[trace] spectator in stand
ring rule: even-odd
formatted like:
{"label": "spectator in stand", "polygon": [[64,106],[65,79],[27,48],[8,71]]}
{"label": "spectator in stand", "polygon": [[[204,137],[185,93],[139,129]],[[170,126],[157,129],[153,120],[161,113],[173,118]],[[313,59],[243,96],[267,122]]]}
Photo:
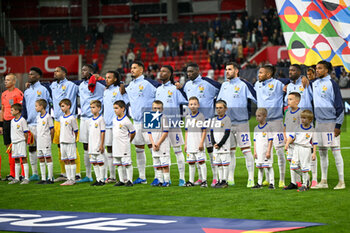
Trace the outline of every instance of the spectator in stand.
{"label": "spectator in stand", "polygon": [[197,33],[194,31],[193,31],[191,35],[191,45],[192,51],[196,51],[198,48],[199,42]]}
{"label": "spectator in stand", "polygon": [[307,77],[310,81],[316,79],[316,73],[314,68],[313,67],[309,67],[307,70]]}
{"label": "spectator in stand", "polygon": [[342,72],[339,79],[339,84],[340,88],[347,88],[349,83],[349,78],[350,72],[348,75],[346,72],[344,68],[342,68]]}
{"label": "spectator in stand", "polygon": [[236,42],[236,43],[238,46],[240,42],[242,45],[242,39],[239,35],[238,32],[232,40],[232,42]]}
{"label": "spectator in stand", "polygon": [[105,28],[106,26],[102,20],[100,20],[97,26],[97,30],[98,34],[97,35],[97,39],[101,39],[103,44],[104,44],[104,36]]}
{"label": "spectator in stand", "polygon": [[179,39],[178,50],[178,55],[180,56],[184,56],[184,52],[185,48],[184,42],[182,38]]}
{"label": "spectator in stand", "polygon": [[171,53],[172,57],[173,57],[177,56],[178,52],[178,43],[176,39],[177,38],[173,38],[170,46]]}
{"label": "spectator in stand", "polygon": [[227,45],[227,41],[223,36],[221,39],[221,43],[220,48],[225,49],[226,43]]}
{"label": "spectator in stand", "polygon": [[338,84],[339,81],[334,70],[333,72],[332,70],[331,75],[331,79],[333,80]]}
{"label": "spectator in stand", "polygon": [[93,73],[99,73],[100,70],[98,62],[98,59],[94,58],[92,62],[92,65],[94,69]]}
{"label": "spectator in stand", "polygon": [[212,38],[210,37],[208,37],[207,44],[207,50],[211,51],[212,49],[213,51],[213,46],[214,42]]}
{"label": "spectator in stand", "polygon": [[213,28],[211,27],[209,28],[208,37],[211,38],[212,41],[214,41],[215,37],[215,33]]}
{"label": "spectator in stand", "polygon": [[232,38],[239,32],[236,30],[236,26],[234,25],[232,25],[230,29],[230,34]]}
{"label": "spectator in stand", "polygon": [[97,39],[98,34],[98,30],[96,25],[95,24],[92,28],[91,33],[91,40],[93,44],[95,44]]}
{"label": "spectator in stand", "polygon": [[213,23],[213,28],[218,29],[216,28],[221,29],[221,21],[219,17],[216,17],[215,21]]}
{"label": "spectator in stand", "polygon": [[119,64],[117,69],[115,70],[122,76],[126,75],[125,74],[125,71],[122,65],[120,64]]}
{"label": "spectator in stand", "polygon": [[238,32],[242,32],[242,27],[243,23],[240,18],[241,17],[237,17],[237,19],[235,21],[235,25]]}
{"label": "spectator in stand", "polygon": [[170,55],[170,47],[168,43],[166,43],[165,46],[165,57],[169,57]]}
{"label": "spectator in stand", "polygon": [[128,66],[127,55],[125,51],[122,51],[120,58],[120,63],[121,63],[123,68],[127,68]]}
{"label": "spectator in stand", "polygon": [[137,11],[134,11],[132,18],[133,23],[135,28],[138,28],[139,27],[139,23],[140,19],[139,14]]}
{"label": "spectator in stand", "polygon": [[232,45],[230,40],[227,40],[227,42],[225,46],[225,51],[229,51],[230,55],[232,50]]}
{"label": "spectator in stand", "polygon": [[223,68],[224,62],[224,57],[225,53],[224,49],[220,49],[217,55],[216,62],[217,60],[217,69],[221,70]]}
{"label": "spectator in stand", "polygon": [[214,45],[214,50],[216,51],[220,50],[221,46],[221,42],[219,37],[216,37],[216,39]]}
{"label": "spectator in stand", "polygon": [[159,59],[163,57],[164,52],[165,48],[163,44],[160,42],[159,42],[157,46],[156,51],[157,54]]}
{"label": "spectator in stand", "polygon": [[130,50],[127,56],[127,58],[128,64],[132,64],[132,63],[135,59],[135,55],[133,51],[134,50]]}
{"label": "spectator in stand", "polygon": [[216,70],[216,66],[217,62],[216,59],[216,55],[215,51],[211,51],[209,54],[210,62],[210,64],[213,70]]}
{"label": "spectator in stand", "polygon": [[234,60],[235,58],[236,60],[236,58],[238,54],[238,46],[236,42],[233,42],[232,47],[231,53]]}
{"label": "spectator in stand", "polygon": [[243,26],[243,33],[250,32],[252,29],[252,24],[247,14],[244,19]]}
{"label": "spectator in stand", "polygon": [[279,45],[279,33],[277,29],[274,29],[273,36],[272,34],[271,42],[275,45]]}
{"label": "spectator in stand", "polygon": [[207,32],[205,31],[203,31],[203,32],[200,37],[201,37],[201,49],[206,50],[208,50],[207,44],[208,38]]}
{"label": "spectator in stand", "polygon": [[279,45],[284,45],[285,44],[284,40],[283,33],[282,31],[279,31],[278,44]]}
{"label": "spectator in stand", "polygon": [[244,58],[243,53],[243,47],[241,43],[239,43],[237,47],[237,52],[238,50],[237,57],[240,63],[242,63]]}
{"label": "spectator in stand", "polygon": [[215,30],[215,35],[214,33],[215,38],[219,37],[220,39],[222,36],[222,32],[220,28],[221,27],[216,27]]}
{"label": "spectator in stand", "polygon": [[141,54],[140,50],[137,50],[135,56],[136,61],[137,60],[141,60]]}

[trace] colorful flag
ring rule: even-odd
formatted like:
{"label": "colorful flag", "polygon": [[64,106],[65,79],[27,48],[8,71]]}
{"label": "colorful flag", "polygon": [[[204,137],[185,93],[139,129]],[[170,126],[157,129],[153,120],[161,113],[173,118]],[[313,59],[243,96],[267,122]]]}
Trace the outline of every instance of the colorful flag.
{"label": "colorful flag", "polygon": [[330,62],[335,66],[344,66],[347,71],[350,72],[350,0],[276,0],[277,9],[279,16],[285,40],[288,50],[291,63],[304,64],[308,66],[314,65],[321,60],[325,60]]}

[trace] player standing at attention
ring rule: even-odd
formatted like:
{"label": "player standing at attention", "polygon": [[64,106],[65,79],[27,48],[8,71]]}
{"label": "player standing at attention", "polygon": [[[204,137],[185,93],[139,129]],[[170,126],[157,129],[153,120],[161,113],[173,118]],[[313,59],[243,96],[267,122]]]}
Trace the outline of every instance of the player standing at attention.
{"label": "player standing at attention", "polygon": [[[291,162],[291,169],[295,170],[299,175],[301,175],[303,180],[302,185],[297,191],[307,191],[310,187],[309,182],[309,172],[311,168],[311,160],[315,160],[316,156],[316,147],[317,143],[315,140],[315,134],[314,129],[311,124],[313,121],[313,113],[309,110],[303,110],[300,115],[301,119],[301,125],[293,132],[288,136],[287,142],[285,146],[286,151],[291,143],[294,143],[293,156]],[[311,151],[311,147],[313,147],[313,152]]]}
{"label": "player standing at attention", "polygon": [[194,96],[189,98],[188,106],[191,112],[186,118],[185,148],[184,149],[187,154],[187,162],[189,165],[189,180],[185,186],[189,187],[194,186],[194,181],[196,168],[194,164],[198,163],[198,170],[201,170],[202,177],[201,178],[201,187],[208,187],[207,182],[207,169],[205,161],[206,161],[206,156],[204,148],[204,142],[206,138],[206,130],[207,130],[204,126],[205,118],[203,114],[199,112],[200,105],[197,97]]}
{"label": "player standing at attention", "polygon": [[36,132],[37,132],[36,128],[37,122],[37,116],[40,114],[36,112],[35,107],[35,101],[39,99],[44,99],[48,104],[46,108],[47,113],[49,110],[49,105],[52,101],[48,89],[41,84],[39,80],[42,76],[42,72],[39,68],[35,67],[31,67],[28,77],[29,86],[24,92],[24,97],[23,106],[25,106],[25,109],[22,109],[27,113],[22,115],[26,117],[29,129],[34,137],[34,144],[29,146],[28,150],[29,152],[29,158],[32,169],[32,176],[28,179],[31,181],[39,181],[38,171],[37,166],[37,160],[38,160],[36,152],[37,150],[36,146],[37,138]]}
{"label": "player standing at attention", "polygon": [[152,104],[155,98],[156,90],[160,83],[144,77],[143,75],[144,69],[145,71],[144,64],[140,61],[134,61],[131,66],[131,76],[133,80],[130,83],[125,89],[127,93],[130,102],[131,112],[132,117],[134,121],[134,125],[136,133],[133,143],[136,147],[136,151],[137,165],[139,173],[139,177],[134,181],[134,184],[147,184],[146,175],[146,157],[144,149],[144,145],[147,144],[152,154],[151,146],[147,132],[143,130],[143,116],[145,111],[150,111],[152,108]]}
{"label": "player standing at attention", "polygon": [[334,156],[339,178],[339,182],[333,189],[345,189],[344,174],[344,162],[341,154],[340,143],[341,124],[343,123],[344,117],[344,108],[341,93],[338,85],[329,75],[333,70],[332,64],[326,61],[320,61],[316,67],[316,75],[318,79],[312,83],[313,90],[314,112],[315,112],[316,124],[317,140],[319,144],[319,151],[322,177],[320,183],[313,188],[317,189],[324,188],[328,188],[327,178],[328,166],[328,148],[331,148],[333,155]]}
{"label": "player standing at attention", "polygon": [[97,82],[95,76],[92,76],[94,69],[92,65],[84,65],[82,68],[82,72],[83,80],[79,86],[79,91],[81,111],[80,129],[79,138],[79,142],[83,143],[84,155],[84,161],[86,172],[86,177],[78,181],[78,183],[85,182],[92,182],[91,166],[88,151],[89,129],[89,121],[93,116],[90,109],[90,102],[93,100],[98,100],[103,104],[103,98],[105,86],[99,82]]}
{"label": "player standing at attention", "polygon": [[[40,140],[37,141],[37,155],[40,162],[41,177],[41,181],[38,182],[38,184],[54,184],[53,175],[53,169],[52,154],[51,150],[52,142],[54,135],[54,127],[53,120],[50,114],[45,110],[47,106],[47,102],[43,99],[36,100],[35,107],[36,111],[40,113],[37,117],[37,135]],[[48,179],[46,179],[46,168],[45,163],[47,164],[48,174]]]}
{"label": "player standing at attention", "polygon": [[256,91],[257,95],[257,108],[266,108],[268,113],[267,117],[267,121],[272,129],[274,136],[273,144],[275,148],[278,158],[279,173],[280,173],[279,187],[285,187],[285,164],[286,160],[284,156],[284,148],[283,125],[283,104],[284,94],[283,90],[284,84],[280,81],[273,78],[275,72],[275,68],[270,65],[265,65],[259,69],[258,77],[259,81],[255,83],[254,87]]}
{"label": "player standing at attention", "polygon": [[[204,116],[206,120],[210,119],[214,117],[214,105],[215,99],[219,92],[221,85],[217,82],[211,79],[201,76],[199,71],[199,67],[196,63],[192,63],[187,66],[187,75],[189,79],[184,85],[183,90],[188,97],[196,96],[199,101],[199,110]],[[214,174],[217,174],[217,166],[213,166],[213,147],[210,136],[210,129],[208,129],[207,132],[205,144],[209,155],[213,176],[213,181],[211,185],[214,186],[217,182],[217,176]],[[202,170],[198,168],[199,179],[193,184],[200,185],[203,181],[201,171]],[[181,88],[181,86],[178,82],[176,87]]]}
{"label": "player standing at attention", "polygon": [[[112,148],[113,156],[113,165],[118,166],[119,181],[114,186],[125,186],[129,187],[133,186],[133,169],[131,155],[131,143],[135,136],[135,129],[129,118],[127,116],[125,112],[126,105],[123,100],[119,100],[114,103],[114,109],[116,117],[114,117],[113,122],[113,144]],[[126,173],[126,178],[124,175],[123,167],[125,167]],[[128,182],[124,183],[125,179]]]}
{"label": "player standing at attention", "polygon": [[29,184],[29,167],[27,162],[26,153],[26,143],[28,136],[28,128],[26,120],[21,116],[22,110],[22,105],[18,103],[11,105],[11,114],[15,117],[11,121],[11,132],[12,152],[12,156],[15,160],[15,179],[8,183],[11,184],[19,183],[20,170],[21,168],[20,162],[20,158],[22,158],[23,165],[25,178],[20,184]]}
{"label": "player standing at attention", "polygon": [[[11,113],[11,106],[16,103],[22,104],[23,98],[23,93],[19,89],[15,87],[17,79],[15,75],[11,73],[6,75],[4,81],[5,86],[7,90],[1,94],[1,101],[0,124],[0,135],[3,134],[4,145],[8,148],[11,143],[11,120],[15,117]],[[10,173],[5,180],[10,181],[15,178],[15,160],[12,156],[10,150],[8,153],[10,169]],[[1,155],[0,157],[0,168],[1,166]],[[0,176],[1,178],[1,173]]]}
{"label": "player standing at attention", "polygon": [[262,185],[264,172],[264,169],[268,171],[266,173],[269,178],[269,189],[274,189],[274,181],[273,158],[273,150],[272,152],[273,137],[272,130],[268,122],[266,122],[267,114],[267,110],[264,108],[258,108],[256,112],[256,119],[258,123],[254,130],[254,154],[256,165],[258,169],[258,181],[256,185],[251,188],[255,189],[259,189],[263,187]]}
{"label": "player standing at attention", "polygon": [[68,99],[62,99],[59,104],[64,115],[60,117],[60,142],[61,158],[65,163],[65,168],[67,175],[67,181],[60,185],[75,185],[76,166],[75,162],[76,156],[76,142],[78,134],[78,128],[77,121],[73,114],[70,111],[71,105],[71,101]]}
{"label": "player standing at attention", "polygon": [[90,104],[91,113],[93,114],[93,117],[89,119],[89,132],[88,151],[90,158],[90,163],[93,164],[94,169],[96,177],[96,182],[90,185],[93,186],[102,186],[105,184],[104,179],[105,170],[104,163],[104,149],[105,131],[106,127],[105,126],[105,122],[103,117],[100,113],[102,105],[99,100],[93,100]]}
{"label": "player standing at attention", "polygon": [[[54,80],[50,86],[52,94],[53,105],[54,121],[54,136],[53,143],[57,144],[58,148],[58,156],[60,167],[60,176],[55,179],[55,182],[65,181],[67,180],[66,176],[65,165],[64,161],[61,160],[61,156],[59,140],[60,140],[60,117],[64,115],[59,105],[60,101],[63,99],[67,99],[71,100],[72,105],[70,111],[75,117],[77,113],[77,106],[78,86],[73,82],[68,80],[67,77],[68,72],[66,68],[62,66],[55,67],[54,76]],[[76,162],[77,169],[76,171],[77,175],[76,180],[79,180],[81,176],[80,171],[80,156],[77,149],[76,151],[77,158],[75,162]]]}
{"label": "player standing at attention", "polygon": [[104,92],[104,98],[103,96],[104,105],[104,109],[103,116],[105,120],[106,126],[105,143],[107,151],[106,152],[107,162],[108,160],[107,166],[105,165],[106,171],[107,173],[109,168],[110,175],[106,182],[109,183],[116,183],[116,170],[113,164],[112,148],[113,140],[113,133],[112,135],[113,128],[113,119],[115,119],[114,103],[119,100],[124,100],[127,104],[128,102],[127,94],[122,95],[120,91],[120,82],[121,78],[119,73],[115,71],[108,71],[106,74],[106,88]]}
{"label": "player standing at attention", "polygon": [[152,150],[153,164],[154,168],[156,168],[158,183],[155,182],[150,185],[154,186],[161,186],[166,187],[170,186],[170,176],[169,167],[171,163],[170,158],[170,143],[168,137],[169,127],[168,123],[168,119],[162,114],[163,110],[163,105],[162,101],[155,100],[152,105],[152,111],[160,114],[159,118],[160,122],[160,128],[156,130],[148,132],[149,138],[152,145]]}
{"label": "player standing at attention", "polygon": [[222,84],[220,91],[217,98],[218,100],[223,99],[228,105],[228,109],[227,114],[232,123],[230,140],[231,144],[230,159],[228,182],[229,185],[234,185],[234,174],[236,162],[235,153],[237,146],[240,147],[246,161],[246,166],[248,173],[248,180],[247,187],[249,188],[254,186],[254,160],[251,151],[251,145],[249,123],[251,101],[256,102],[256,93],[252,85],[239,77],[239,65],[233,62],[226,63],[226,76],[228,80]]}
{"label": "player standing at attention", "polygon": [[[230,118],[226,114],[227,109],[227,105],[224,100],[220,100],[216,102],[216,111],[218,115],[217,117],[213,118],[214,126],[211,130],[211,140],[214,146],[213,159],[214,165],[218,166],[218,176],[219,180],[215,187],[216,188],[224,188],[228,187],[227,178],[228,178],[229,166],[231,158],[230,157],[230,140],[229,140],[231,128],[231,122]],[[216,123],[220,126],[218,128]]]}
{"label": "player standing at attention", "polygon": [[[180,105],[186,103],[187,103],[186,94],[177,89],[174,84],[173,77],[173,68],[167,65],[163,65],[160,70],[160,79],[163,84],[157,88],[156,95],[156,100],[162,101],[164,108],[163,114],[172,122],[178,122],[181,120]],[[179,186],[185,186],[185,164],[183,152],[181,147],[184,143],[182,132],[178,125],[170,125],[168,136],[170,144],[173,148],[177,160],[179,175]]]}

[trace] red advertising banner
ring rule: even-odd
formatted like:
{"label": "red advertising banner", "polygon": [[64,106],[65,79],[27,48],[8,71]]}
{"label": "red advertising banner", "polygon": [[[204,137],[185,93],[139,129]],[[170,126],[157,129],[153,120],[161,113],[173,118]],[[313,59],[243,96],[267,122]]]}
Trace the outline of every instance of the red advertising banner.
{"label": "red advertising banner", "polygon": [[25,73],[29,72],[30,67],[38,67],[42,70],[44,75],[52,74],[57,66],[63,66],[67,69],[69,74],[78,74],[79,70],[79,55],[40,55],[38,56],[8,56],[0,57],[0,74],[7,73]]}

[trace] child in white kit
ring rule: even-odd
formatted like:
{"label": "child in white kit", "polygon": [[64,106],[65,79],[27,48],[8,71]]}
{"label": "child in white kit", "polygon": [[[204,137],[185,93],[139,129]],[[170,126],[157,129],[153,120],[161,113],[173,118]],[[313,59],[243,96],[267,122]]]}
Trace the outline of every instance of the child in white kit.
{"label": "child in white kit", "polygon": [[206,127],[204,127],[205,118],[203,114],[198,111],[200,106],[199,101],[197,97],[194,96],[189,98],[188,106],[191,112],[190,114],[186,116],[185,151],[187,154],[187,162],[189,165],[189,180],[185,186],[188,187],[194,186],[194,180],[196,168],[195,164],[198,163],[202,173],[202,180],[201,187],[208,187],[207,182],[207,169],[205,161],[206,161],[206,154],[204,148],[204,142],[206,135]]}
{"label": "child in white kit", "polygon": [[[309,110],[303,110],[301,113],[301,124],[299,128],[294,132],[289,134],[285,149],[287,150],[289,145],[292,143],[294,144],[293,156],[291,162],[291,168],[300,175],[302,176],[302,186],[297,191],[306,191],[310,188],[309,177],[309,172],[311,168],[311,161],[316,159],[316,145],[318,144],[315,140],[316,138],[313,126],[311,124],[313,120],[313,113]],[[313,152],[311,150],[313,147]]]}
{"label": "child in white kit", "polygon": [[100,113],[102,103],[98,100],[92,100],[90,103],[90,107],[93,117],[89,121],[89,126],[88,151],[90,158],[90,163],[93,165],[96,177],[96,182],[90,185],[93,186],[102,186],[105,184],[104,179],[105,170],[104,161],[104,149],[105,131],[106,127],[105,126],[105,122],[103,117]]}
{"label": "child in white kit", "polygon": [[67,181],[60,185],[74,185],[75,183],[76,168],[75,159],[77,158],[76,151],[76,143],[78,132],[78,126],[77,121],[74,115],[70,111],[71,105],[71,101],[68,99],[62,99],[59,104],[60,107],[64,115],[60,117],[60,142],[61,160],[64,161],[67,175]]}
{"label": "child in white kit", "polygon": [[[41,114],[37,116],[37,137],[41,140],[37,140],[37,155],[40,162],[41,177],[42,179],[37,184],[54,184],[53,173],[53,166],[51,148],[52,142],[54,135],[54,127],[53,120],[50,114],[46,112],[47,103],[45,99],[40,99],[35,102],[35,110]],[[46,181],[46,168],[45,163],[46,161],[48,172],[48,178]]]}
{"label": "child in white kit", "polygon": [[211,130],[211,136],[212,142],[214,146],[213,161],[214,165],[218,167],[219,182],[213,187],[218,188],[224,188],[228,187],[227,178],[228,180],[228,167],[230,163],[231,158],[230,157],[230,142],[229,138],[231,129],[231,122],[230,118],[226,114],[227,109],[227,105],[224,100],[220,100],[216,102],[216,111],[218,115],[217,117],[213,118],[213,126]]}
{"label": "child in white kit", "polygon": [[256,185],[251,188],[254,189],[259,189],[263,187],[262,185],[264,172],[264,169],[266,169],[269,180],[269,189],[274,189],[274,181],[273,158],[272,148],[273,140],[273,136],[272,129],[269,124],[266,120],[267,114],[267,110],[264,108],[258,108],[256,112],[256,119],[259,124],[255,127],[254,132],[254,154],[256,165],[258,169],[258,181]]}
{"label": "child in white kit", "polygon": [[[135,136],[135,130],[134,126],[130,120],[125,113],[126,105],[123,100],[118,100],[113,105],[116,116],[113,120],[113,142],[112,146],[113,160],[113,165],[118,166],[118,170],[119,180],[114,186],[125,186],[129,187],[133,186],[133,181],[132,183],[133,175],[133,169],[131,155],[131,143]],[[125,167],[126,173],[126,178],[124,175],[123,167]],[[124,184],[125,178],[128,181]]]}
{"label": "child in white kit", "polygon": [[23,166],[24,170],[25,178],[20,184],[29,184],[29,167],[27,161],[26,152],[27,154],[26,144],[28,136],[28,128],[27,121],[21,116],[22,110],[22,105],[18,103],[11,105],[11,113],[15,118],[11,120],[11,132],[12,152],[12,156],[15,160],[15,178],[9,184],[19,183],[20,172],[21,166],[20,162],[20,158],[22,158]]}
{"label": "child in white kit", "polygon": [[[152,182],[152,186],[159,186],[166,187],[170,186],[170,174],[169,167],[171,163],[170,158],[170,142],[168,136],[169,129],[168,125],[167,120],[164,115],[159,116],[160,120],[160,129],[155,130],[151,132],[148,132],[150,141],[152,145],[152,149],[153,165],[156,170],[156,176],[159,182]],[[155,100],[152,105],[152,111],[159,113],[163,113],[163,104],[160,100]]]}

